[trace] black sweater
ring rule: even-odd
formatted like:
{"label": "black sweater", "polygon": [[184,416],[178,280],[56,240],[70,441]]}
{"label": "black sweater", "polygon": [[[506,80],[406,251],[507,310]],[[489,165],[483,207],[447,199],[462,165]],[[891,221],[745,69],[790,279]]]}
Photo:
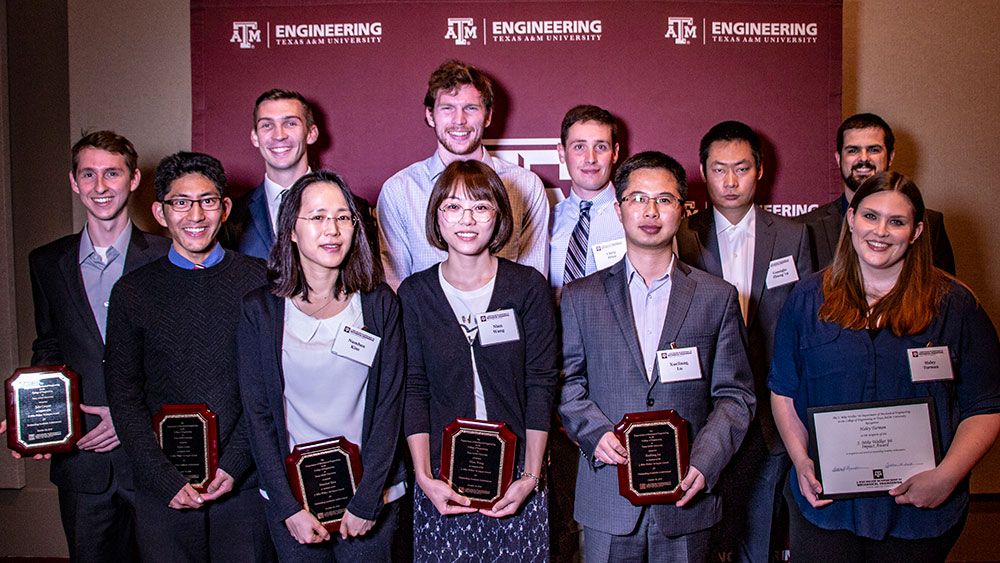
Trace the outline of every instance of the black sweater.
{"label": "black sweater", "polygon": [[221,263],[207,269],[187,270],[174,265],[165,256],[121,278],[114,288],[110,299],[105,358],[105,373],[108,402],[119,438],[134,467],[137,487],[155,494],[166,505],[187,482],[158,447],[153,430],[152,418],[164,404],[204,403],[218,417],[219,467],[235,479],[235,488],[251,486],[257,479],[247,479],[252,462],[240,398],[237,375],[236,333],[242,295],[266,283],[264,261],[227,251]]}

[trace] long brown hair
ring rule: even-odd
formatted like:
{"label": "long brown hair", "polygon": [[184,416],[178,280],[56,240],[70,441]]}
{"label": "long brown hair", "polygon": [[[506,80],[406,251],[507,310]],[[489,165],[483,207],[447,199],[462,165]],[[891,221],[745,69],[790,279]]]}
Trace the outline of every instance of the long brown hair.
{"label": "long brown hair", "polygon": [[[864,283],[857,252],[853,244],[850,230],[843,227],[832,265],[826,269],[823,278],[823,289],[825,300],[818,313],[819,320],[833,322],[852,330],[887,328],[897,336],[916,334],[924,331],[933,319],[942,298],[947,291],[950,277],[933,266],[931,242],[926,229],[905,252],[901,272],[893,288],[873,306],[869,307],[865,296]],[[868,178],[860,185],[851,202],[849,212],[855,211],[865,198],[879,192],[898,192],[908,199],[914,209],[914,225],[925,221],[925,207],[918,188],[912,180],[896,172],[886,171]]]}
{"label": "long brown hair", "polygon": [[340,268],[340,273],[334,285],[334,295],[346,295],[359,291],[366,293],[372,291],[382,279],[383,273],[381,261],[376,257],[370,245],[352,193],[342,178],[333,171],[321,170],[302,176],[285,194],[279,209],[275,243],[271,250],[267,266],[267,276],[273,295],[287,298],[301,294],[304,301],[309,302],[309,292],[296,243],[290,239],[300,212],[302,193],[307,187],[316,183],[328,183],[337,186],[342,192],[354,221],[354,229],[351,247],[348,251]]}

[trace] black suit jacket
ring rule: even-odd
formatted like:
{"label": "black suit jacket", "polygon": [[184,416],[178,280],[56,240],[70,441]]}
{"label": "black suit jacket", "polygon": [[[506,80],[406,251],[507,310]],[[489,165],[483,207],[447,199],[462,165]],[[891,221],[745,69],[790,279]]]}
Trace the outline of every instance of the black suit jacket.
{"label": "black suit jacket", "polygon": [[[29,253],[29,268],[33,294],[36,331],[31,364],[36,366],[65,364],[80,376],[80,399],[83,404],[94,406],[107,406],[102,363],[105,346],[89,303],[79,266],[79,252],[81,232],[58,239]],[[91,493],[103,492],[110,482],[111,468],[124,486],[132,489],[132,469],[121,447],[104,454],[75,449],[69,453],[53,455],[50,471],[50,480],[59,487],[78,492]],[[126,253],[123,275],[167,253],[171,243],[169,239],[143,232],[133,225],[128,249]],[[100,424],[100,416],[84,415],[83,434]]]}
{"label": "black suit jacket", "polygon": [[[775,453],[783,451],[782,443],[776,429],[771,412],[767,379],[774,347],[774,336],[778,318],[785,302],[795,283],[768,289],[765,284],[770,261],[793,255],[800,281],[814,271],[806,227],[757,207],[752,282],[747,314],[748,348],[747,353],[754,379],[759,427],[770,450]],[[710,209],[684,219],[677,236],[678,252],[682,261],[721,278],[723,273],[714,213]]]}
{"label": "black suit jacket", "polygon": [[[243,299],[238,335],[239,373],[241,392],[251,445],[261,484],[274,508],[271,513],[278,515],[278,525],[303,508],[293,496],[283,461],[291,450],[288,439],[284,395],[285,382],[281,359],[284,330],[284,299],[274,296],[266,286],[248,293]],[[402,418],[405,369],[405,346],[399,301],[387,285],[381,283],[370,293],[362,295],[362,312],[365,330],[381,338],[374,361],[369,370],[363,414],[361,456],[363,471],[358,488],[347,509],[360,518],[375,520],[382,507],[382,493],[385,488],[405,479],[406,473],[398,443]]]}
{"label": "black suit jacket", "polygon": [[[845,220],[842,211],[845,207],[845,195],[794,219],[806,225],[813,251],[813,260],[818,270],[831,265]],[[931,238],[934,265],[939,268],[953,275],[955,274],[955,262],[953,252],[944,226],[942,213],[928,208],[925,211],[925,235]]]}

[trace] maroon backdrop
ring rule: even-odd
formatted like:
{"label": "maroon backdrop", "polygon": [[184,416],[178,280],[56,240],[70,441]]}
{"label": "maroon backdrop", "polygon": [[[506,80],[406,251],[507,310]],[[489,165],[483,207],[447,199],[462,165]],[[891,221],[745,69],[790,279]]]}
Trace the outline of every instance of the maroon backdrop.
{"label": "maroon backdrop", "polygon": [[354,190],[374,202],[384,180],[400,169],[434,152],[434,134],[423,122],[423,97],[429,75],[445,59],[456,58],[475,64],[493,77],[499,92],[492,125],[486,131],[487,147],[539,174],[550,188],[568,189],[568,178],[558,165],[554,147],[564,111],[581,102],[601,105],[619,118],[623,127],[622,157],[644,150],[661,150],[677,158],[687,169],[699,208],[706,198],[698,170],[697,146],[701,136],[718,121],[737,118],[755,128],[765,141],[764,177],[758,198],[782,214],[797,214],[840,193],[840,179],[834,162],[835,132],[841,117],[841,0],[670,2],[348,2],[270,0],[265,8],[247,0],[191,0],[193,148],[221,158],[237,195],[260,183],[264,165],[249,139],[255,97],[274,87],[299,90],[317,107],[321,137],[311,154],[312,164],[340,171]]}

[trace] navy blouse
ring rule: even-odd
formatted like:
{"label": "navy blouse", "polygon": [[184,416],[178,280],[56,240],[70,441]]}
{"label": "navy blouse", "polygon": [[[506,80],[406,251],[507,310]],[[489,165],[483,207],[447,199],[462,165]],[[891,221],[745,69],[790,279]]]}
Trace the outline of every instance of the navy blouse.
{"label": "navy blouse", "polygon": [[[968,417],[1000,412],[1000,346],[994,326],[971,292],[960,284],[952,282],[931,324],[920,334],[898,337],[888,330],[881,330],[872,338],[866,330],[848,330],[838,324],[818,321],[818,311],[824,300],[821,271],[797,284],[784,306],[778,324],[768,386],[775,394],[793,398],[798,417],[807,425],[806,410],[810,407],[932,396],[935,400],[942,451],[947,453],[959,423]],[[962,481],[943,504],[934,509],[918,508],[911,505],[897,505],[893,497],[885,496],[836,501],[823,508],[813,508],[800,493],[794,466],[790,478],[792,492],[806,519],[823,529],[844,529],[862,537],[882,539],[888,536],[906,539],[928,538],[942,535],[959,521],[968,506],[968,477]],[[911,382],[907,350],[913,348],[948,345],[954,376],[953,381]]]}

